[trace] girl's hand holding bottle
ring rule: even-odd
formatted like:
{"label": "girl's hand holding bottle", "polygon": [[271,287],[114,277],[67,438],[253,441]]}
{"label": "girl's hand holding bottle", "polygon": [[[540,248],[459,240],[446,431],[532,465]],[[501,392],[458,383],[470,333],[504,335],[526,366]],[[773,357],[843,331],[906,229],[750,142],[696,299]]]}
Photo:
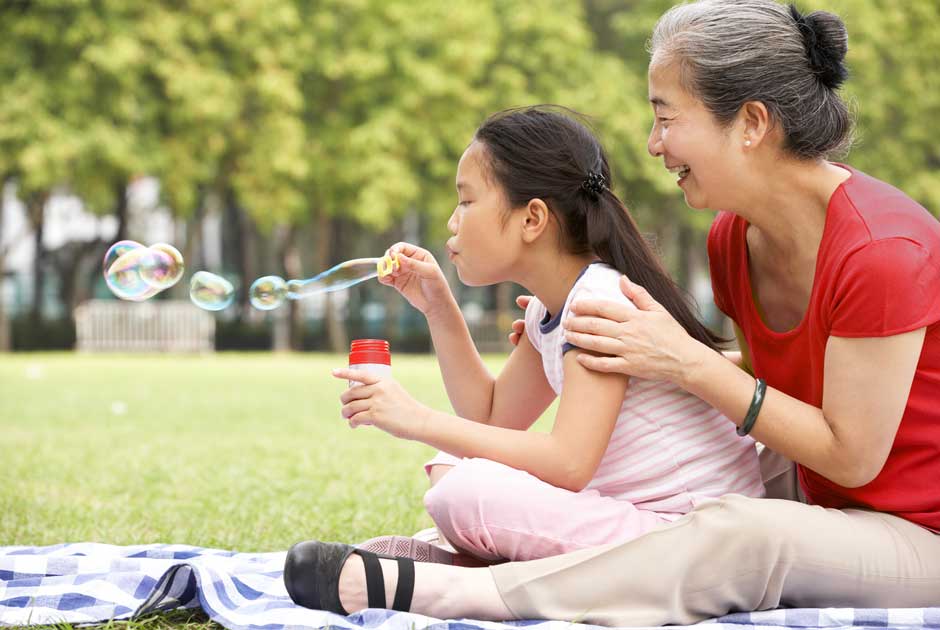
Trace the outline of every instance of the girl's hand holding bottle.
{"label": "girl's hand holding bottle", "polygon": [[430,252],[408,243],[400,242],[389,248],[388,254],[393,259],[397,258],[399,265],[388,274],[377,278],[380,283],[394,287],[415,308],[427,317],[437,308],[453,300],[453,295],[439,265]]}
{"label": "girl's hand holding bottle", "polygon": [[406,439],[418,439],[431,413],[431,409],[415,400],[397,381],[389,377],[384,378],[365,371],[346,368],[332,370],[333,376],[339,379],[358,382],[362,384],[348,389],[339,397],[343,405],[341,411],[343,418],[347,419],[351,428],[363,425],[373,425],[396,437]]}

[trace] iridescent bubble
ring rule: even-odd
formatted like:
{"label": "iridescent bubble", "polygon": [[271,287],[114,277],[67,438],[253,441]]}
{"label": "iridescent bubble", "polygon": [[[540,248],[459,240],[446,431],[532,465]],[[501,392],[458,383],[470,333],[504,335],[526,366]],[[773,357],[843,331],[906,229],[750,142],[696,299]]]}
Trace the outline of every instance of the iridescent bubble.
{"label": "iridescent bubble", "polygon": [[278,307],[285,301],[287,294],[287,284],[283,278],[276,276],[264,276],[254,281],[250,288],[249,293],[250,304],[260,310],[271,310]]}
{"label": "iridescent bubble", "polygon": [[364,281],[374,278],[378,276],[378,265],[382,259],[378,258],[362,258],[347,261],[339,264],[307,280],[291,280],[287,282],[287,294],[290,299],[298,299],[315,294],[342,290]]}
{"label": "iridescent bubble", "polygon": [[140,272],[142,267],[152,264],[153,254],[149,248],[141,246],[129,250],[119,256],[105,271],[105,281],[113,293],[120,298],[127,300],[135,300],[146,299],[154,294],[146,295],[152,287],[145,281]]}
{"label": "iridescent bubble", "polygon": [[171,245],[164,243],[159,243],[149,246],[152,255],[145,265],[140,268],[140,275],[150,286],[161,290],[169,288],[176,284],[182,276],[185,268],[183,258],[179,251]]}
{"label": "iridescent bubble", "polygon": [[[142,244],[129,240],[121,240],[110,246],[103,259],[102,266],[103,275],[107,285],[112,292],[117,296],[127,299],[124,295],[123,284],[127,279],[125,275],[115,278],[110,277],[109,271],[113,264],[122,256],[133,250],[145,248]],[[119,279],[122,284],[116,284]]]}
{"label": "iridescent bubble", "polygon": [[131,250],[144,247],[143,245],[135,241],[129,240],[121,240],[110,246],[105,255],[103,261],[103,269],[105,274],[110,266],[121,256]]}
{"label": "iridescent bubble", "polygon": [[195,305],[203,309],[213,311],[219,311],[231,305],[235,295],[235,289],[231,282],[215,274],[205,271],[198,271],[192,276],[190,284],[190,298]]}

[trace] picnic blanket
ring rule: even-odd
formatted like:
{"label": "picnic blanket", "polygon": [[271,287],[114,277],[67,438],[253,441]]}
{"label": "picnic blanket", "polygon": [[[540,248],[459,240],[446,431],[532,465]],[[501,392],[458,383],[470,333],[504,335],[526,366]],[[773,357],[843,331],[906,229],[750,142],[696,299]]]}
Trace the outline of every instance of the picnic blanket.
{"label": "picnic blanket", "polygon": [[[0,547],[0,625],[16,626],[64,623],[79,624],[129,619],[176,608],[202,608],[212,620],[231,630],[317,628],[396,630],[438,629],[443,630],[492,630],[525,627],[529,630],[584,630],[598,627],[561,621],[521,621],[501,623],[464,619],[447,621],[414,614],[382,610],[368,610],[345,617],[331,613],[310,610],[294,605],[287,595],[281,576],[286,552],[245,553],[180,545],[163,544],[120,546],[95,543],[76,543],[37,547],[16,546]],[[735,614],[704,622],[712,630],[738,630],[787,627],[792,628],[882,628],[940,630],[940,607],[919,609],[792,609]]]}

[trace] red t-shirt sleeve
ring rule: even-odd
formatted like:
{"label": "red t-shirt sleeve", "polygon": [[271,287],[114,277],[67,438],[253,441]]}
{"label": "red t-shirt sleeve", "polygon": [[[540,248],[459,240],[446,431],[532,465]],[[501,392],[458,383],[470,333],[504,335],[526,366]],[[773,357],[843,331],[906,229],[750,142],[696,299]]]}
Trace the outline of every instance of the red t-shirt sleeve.
{"label": "red t-shirt sleeve", "polygon": [[728,279],[728,272],[731,265],[730,258],[733,214],[722,212],[715,216],[707,238],[707,247],[711,282],[714,302],[719,309],[726,315],[734,319],[731,303]]}
{"label": "red t-shirt sleeve", "polygon": [[890,238],[871,242],[850,255],[840,271],[834,287],[830,327],[830,335],[842,337],[880,337],[908,332],[940,321],[940,269],[938,263],[922,245],[906,238]]}

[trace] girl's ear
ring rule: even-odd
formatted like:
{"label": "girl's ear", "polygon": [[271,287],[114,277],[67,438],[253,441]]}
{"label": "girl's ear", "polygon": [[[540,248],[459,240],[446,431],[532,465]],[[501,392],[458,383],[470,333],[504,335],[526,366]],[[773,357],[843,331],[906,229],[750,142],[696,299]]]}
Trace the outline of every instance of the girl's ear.
{"label": "girl's ear", "polygon": [[536,198],[529,201],[521,215],[522,222],[521,231],[523,242],[527,243],[531,243],[538,239],[541,234],[547,229],[551,216],[551,212],[545,203],[540,199]]}

